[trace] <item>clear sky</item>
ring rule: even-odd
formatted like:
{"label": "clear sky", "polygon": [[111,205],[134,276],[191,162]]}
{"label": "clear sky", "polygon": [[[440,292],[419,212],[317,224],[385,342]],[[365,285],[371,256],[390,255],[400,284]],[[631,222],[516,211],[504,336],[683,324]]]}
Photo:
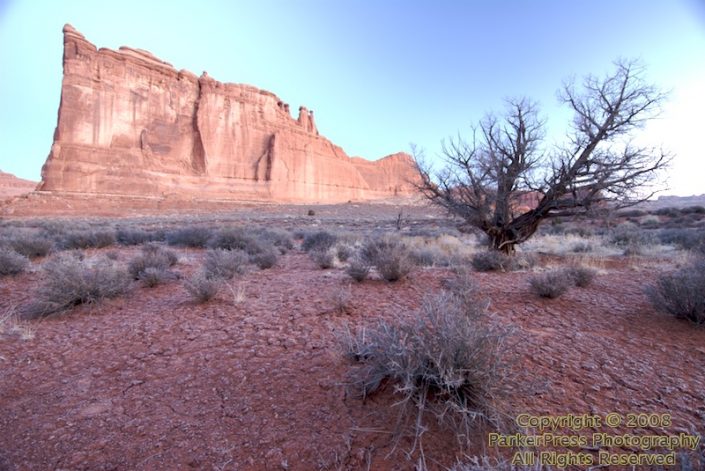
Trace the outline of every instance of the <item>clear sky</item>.
{"label": "clear sky", "polygon": [[670,195],[705,194],[705,153],[702,138],[705,128],[705,0],[493,0],[360,0],[144,1],[0,0],[0,169],[28,179],[39,180],[41,167],[49,153],[60,99],[63,24],[70,23],[98,47],[118,48],[123,45],[149,50],[159,58],[200,75],[203,70],[219,81],[251,84],[274,92],[296,110],[302,104],[315,111],[319,131],[350,154],[375,159],[394,152],[410,150],[409,143],[417,143],[432,157],[444,137],[465,131],[487,111],[502,110],[504,97],[529,96],[540,103],[550,127],[557,135],[566,122],[566,113],[560,109],[555,94],[564,79],[589,73],[604,74],[617,57],[640,58],[648,65],[648,79],[672,93],[661,118],[646,129],[645,140],[660,142],[677,155],[669,176]]}

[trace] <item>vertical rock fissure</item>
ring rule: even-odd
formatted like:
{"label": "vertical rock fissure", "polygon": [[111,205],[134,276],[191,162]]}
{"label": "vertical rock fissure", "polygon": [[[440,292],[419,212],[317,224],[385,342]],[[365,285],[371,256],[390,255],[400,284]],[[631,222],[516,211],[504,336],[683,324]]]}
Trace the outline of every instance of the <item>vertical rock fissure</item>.
{"label": "vertical rock fissure", "polygon": [[196,174],[203,175],[206,169],[205,154],[205,150],[198,122],[198,118],[200,106],[201,94],[201,87],[200,80],[196,80],[197,92],[197,96],[194,104],[193,121],[193,146],[191,160],[192,168]]}
{"label": "vertical rock fissure", "polygon": [[263,181],[271,181],[272,168],[272,164],[274,156],[274,152],[276,133],[270,135],[267,145],[267,147],[264,152],[256,161],[254,167],[254,181],[260,181],[260,168],[262,165],[262,161],[264,158],[264,170]]}

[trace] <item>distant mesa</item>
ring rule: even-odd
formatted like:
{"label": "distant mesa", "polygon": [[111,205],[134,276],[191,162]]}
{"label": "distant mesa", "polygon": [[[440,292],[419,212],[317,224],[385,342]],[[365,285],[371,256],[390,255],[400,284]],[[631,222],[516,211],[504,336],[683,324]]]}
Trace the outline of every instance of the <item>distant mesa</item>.
{"label": "distant mesa", "polygon": [[0,199],[15,197],[34,191],[37,186],[37,182],[32,181],[19,178],[12,174],[0,171]]}
{"label": "distant mesa", "polygon": [[64,31],[63,78],[58,120],[51,151],[42,171],[41,191],[141,196],[172,196],[188,198],[288,202],[345,202],[351,200],[371,200],[411,195],[416,174],[410,156],[404,153],[393,154],[376,161],[348,157],[343,150],[319,134],[312,112],[302,105],[295,120],[290,114],[288,104],[272,93],[248,85],[217,82],[205,72],[199,77],[185,70],[179,70],[144,50],[122,47],[118,50],[98,49],[73,27],[66,24]]}

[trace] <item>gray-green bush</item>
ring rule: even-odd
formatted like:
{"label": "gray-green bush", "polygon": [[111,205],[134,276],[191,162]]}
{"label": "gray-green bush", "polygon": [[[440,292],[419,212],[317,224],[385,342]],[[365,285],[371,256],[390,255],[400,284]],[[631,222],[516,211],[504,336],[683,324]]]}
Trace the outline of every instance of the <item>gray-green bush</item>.
{"label": "gray-green bush", "polygon": [[352,332],[345,329],[341,335],[343,354],[360,365],[350,373],[351,386],[363,397],[377,393],[386,382],[394,385],[394,393],[402,397],[395,403],[400,409],[400,424],[402,428],[411,423],[418,441],[425,429],[425,415],[431,413],[441,422],[454,424],[459,437],[470,438],[470,430],[476,421],[493,417],[493,398],[502,390],[510,370],[502,358],[507,332],[489,324],[485,318],[483,304],[466,304],[450,293],[444,292],[424,300],[418,313],[391,321],[383,320],[372,326]]}
{"label": "gray-green bush", "polygon": [[376,268],[385,281],[397,281],[407,276],[415,266],[414,260],[411,256],[409,249],[400,241],[392,237],[383,237],[369,240],[364,244],[361,250],[360,255],[363,260]]}
{"label": "gray-green bush", "polygon": [[326,231],[318,231],[310,234],[306,234],[302,243],[302,249],[307,252],[313,250],[317,250],[321,251],[330,249],[338,240],[338,237]]}
{"label": "gray-green bush", "polygon": [[35,293],[33,302],[22,311],[25,316],[31,318],[41,317],[64,311],[76,305],[94,303],[106,298],[114,298],[124,293],[130,285],[130,280],[127,272],[115,263],[107,259],[92,261],[81,260],[69,254],[62,254],[44,263],[41,280]]}
{"label": "gray-green bush", "polygon": [[43,257],[49,254],[53,247],[52,241],[42,235],[26,233],[21,233],[10,237],[7,243],[16,252],[29,258]]}
{"label": "gray-green bush", "polygon": [[552,299],[557,298],[567,291],[572,283],[572,279],[565,270],[559,269],[556,269],[533,275],[529,280],[531,291],[538,296]]}
{"label": "gray-green bush", "polygon": [[206,254],[203,270],[208,278],[232,279],[236,275],[244,274],[249,258],[247,253],[241,250],[210,249]]}
{"label": "gray-green bush", "polygon": [[657,282],[647,288],[647,293],[652,303],[657,310],[667,313],[677,318],[687,320],[697,325],[705,324],[705,258],[700,258],[685,267],[670,273],[665,273],[658,277]]}
{"label": "gray-green bush", "polygon": [[184,287],[196,303],[204,303],[214,298],[220,290],[223,284],[223,280],[220,278],[214,278],[210,277],[203,271],[199,271],[189,278],[184,280]]}
{"label": "gray-green bush", "polygon": [[29,264],[28,258],[20,254],[9,248],[4,248],[0,247],[0,276],[16,275],[24,271]]}
{"label": "gray-green bush", "polygon": [[471,259],[471,263],[474,269],[481,272],[500,271],[506,271],[511,270],[512,264],[513,263],[510,257],[503,253],[495,250],[479,252],[473,255]]}
{"label": "gray-green bush", "polygon": [[354,257],[350,262],[346,269],[346,273],[354,280],[358,282],[364,281],[369,275],[371,268],[370,264],[359,257]]}
{"label": "gray-green bush", "polygon": [[128,271],[133,279],[140,279],[143,272],[149,268],[153,268],[159,271],[164,272],[177,263],[178,259],[177,255],[172,251],[155,244],[148,244],[143,246],[141,254],[131,259],[128,263]]}

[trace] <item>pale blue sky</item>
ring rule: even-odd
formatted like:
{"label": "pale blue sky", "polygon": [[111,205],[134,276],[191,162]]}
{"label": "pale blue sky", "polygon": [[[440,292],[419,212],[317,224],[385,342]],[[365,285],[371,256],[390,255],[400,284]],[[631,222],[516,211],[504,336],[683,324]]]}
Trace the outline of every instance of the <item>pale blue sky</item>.
{"label": "pale blue sky", "polygon": [[295,109],[302,104],[315,111],[319,131],[350,154],[375,159],[400,150],[407,151],[412,141],[434,155],[442,138],[464,131],[487,111],[502,109],[504,97],[525,95],[539,101],[553,131],[560,131],[567,115],[558,108],[555,92],[565,78],[588,73],[604,74],[616,57],[640,58],[648,65],[648,79],[673,92],[661,119],[648,128],[645,139],[662,143],[678,155],[670,172],[670,194],[705,193],[705,155],[700,136],[705,130],[705,3],[701,0],[452,1],[410,0],[286,0],[172,2],[123,0],[119,2],[0,0],[0,169],[37,181],[50,148],[60,97],[63,23],[70,23],[99,47],[117,48],[124,45],[145,49],[166,61],[200,75],[203,70],[219,81],[251,84],[274,92]]}

